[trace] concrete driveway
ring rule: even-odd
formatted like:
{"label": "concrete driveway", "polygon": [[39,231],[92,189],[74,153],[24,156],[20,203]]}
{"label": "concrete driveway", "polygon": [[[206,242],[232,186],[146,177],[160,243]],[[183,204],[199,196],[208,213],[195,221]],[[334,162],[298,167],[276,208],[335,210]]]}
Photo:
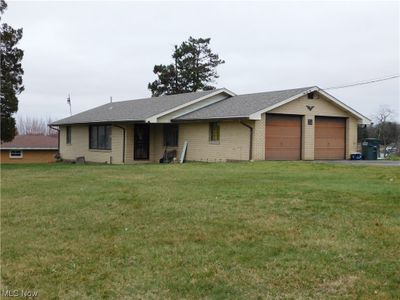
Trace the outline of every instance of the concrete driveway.
{"label": "concrete driveway", "polygon": [[377,166],[397,167],[400,167],[400,161],[380,160],[333,160],[329,161],[315,161],[313,162],[320,163],[326,163],[330,164],[335,163],[341,164],[358,165]]}

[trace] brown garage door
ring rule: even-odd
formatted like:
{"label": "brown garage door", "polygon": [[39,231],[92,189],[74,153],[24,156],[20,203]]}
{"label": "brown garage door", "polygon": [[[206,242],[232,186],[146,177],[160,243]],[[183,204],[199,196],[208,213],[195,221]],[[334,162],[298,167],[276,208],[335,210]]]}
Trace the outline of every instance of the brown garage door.
{"label": "brown garage door", "polygon": [[314,155],[316,160],[345,159],[345,153],[346,119],[344,118],[322,117],[315,117],[315,150]]}
{"label": "brown garage door", "polygon": [[266,160],[301,160],[301,116],[281,115],[268,114],[266,120],[266,135],[265,154]]}

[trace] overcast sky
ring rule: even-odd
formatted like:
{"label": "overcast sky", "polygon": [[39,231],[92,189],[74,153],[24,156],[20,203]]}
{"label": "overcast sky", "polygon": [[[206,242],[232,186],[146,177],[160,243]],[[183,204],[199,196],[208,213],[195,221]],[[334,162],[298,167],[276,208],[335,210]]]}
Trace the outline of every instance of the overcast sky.
{"label": "overcast sky", "polygon": [[[219,76],[217,87],[225,87],[239,94],[317,85],[322,88],[399,74],[399,2],[128,2],[8,2],[9,6],[3,20],[15,27],[23,27],[24,35],[19,45],[25,52],[23,63],[25,91],[21,95],[18,115],[51,116],[54,120],[69,115],[66,97],[71,92],[73,114],[108,102],[111,95],[115,101],[148,97],[147,83],[155,79],[152,69],[155,64],[170,63],[174,44],[178,44],[190,37],[211,37],[211,48],[227,62],[218,68]],[[399,78],[379,83],[329,91],[333,95],[367,116],[373,115],[382,104],[400,111],[400,97]]]}

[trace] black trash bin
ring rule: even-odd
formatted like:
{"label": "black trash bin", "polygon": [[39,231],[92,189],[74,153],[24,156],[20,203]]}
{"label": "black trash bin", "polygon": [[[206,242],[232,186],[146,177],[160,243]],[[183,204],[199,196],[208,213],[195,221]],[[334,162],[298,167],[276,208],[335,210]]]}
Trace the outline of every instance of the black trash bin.
{"label": "black trash bin", "polygon": [[375,138],[367,138],[362,140],[362,156],[364,160],[377,160],[380,150],[380,140],[379,140]]}

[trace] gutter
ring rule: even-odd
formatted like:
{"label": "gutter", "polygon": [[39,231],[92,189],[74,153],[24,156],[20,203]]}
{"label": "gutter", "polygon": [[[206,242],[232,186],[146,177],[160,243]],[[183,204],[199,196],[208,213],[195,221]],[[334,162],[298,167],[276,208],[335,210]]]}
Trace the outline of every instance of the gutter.
{"label": "gutter", "polygon": [[100,121],[78,122],[60,123],[56,122],[49,125],[47,126],[61,126],[80,125],[99,124],[103,124],[108,125],[116,123],[134,123],[132,124],[139,123],[146,123],[145,120],[114,120],[116,121],[110,120],[103,120],[105,121]]}
{"label": "gutter", "polygon": [[4,148],[0,148],[0,150],[27,150],[32,151],[37,150],[41,151],[39,150],[47,150],[51,151],[56,150],[60,150],[57,148],[37,148],[21,147],[6,147]]}
{"label": "gutter", "polygon": [[114,126],[123,130],[123,141],[122,156],[122,162],[125,163],[125,148],[126,130],[124,127],[113,124],[112,126]]}
{"label": "gutter", "polygon": [[246,127],[249,128],[250,132],[250,137],[249,154],[249,161],[253,160],[252,159],[252,153],[253,145],[252,147],[253,141],[253,128],[249,125],[245,123],[242,121],[240,121],[240,125],[241,124]]}
{"label": "gutter", "polygon": [[209,122],[231,120],[247,120],[250,118],[247,116],[229,116],[225,117],[221,117],[203,118],[183,119],[179,119],[179,117],[175,119],[171,119],[171,123],[176,123],[181,122],[179,123],[198,122]]}

